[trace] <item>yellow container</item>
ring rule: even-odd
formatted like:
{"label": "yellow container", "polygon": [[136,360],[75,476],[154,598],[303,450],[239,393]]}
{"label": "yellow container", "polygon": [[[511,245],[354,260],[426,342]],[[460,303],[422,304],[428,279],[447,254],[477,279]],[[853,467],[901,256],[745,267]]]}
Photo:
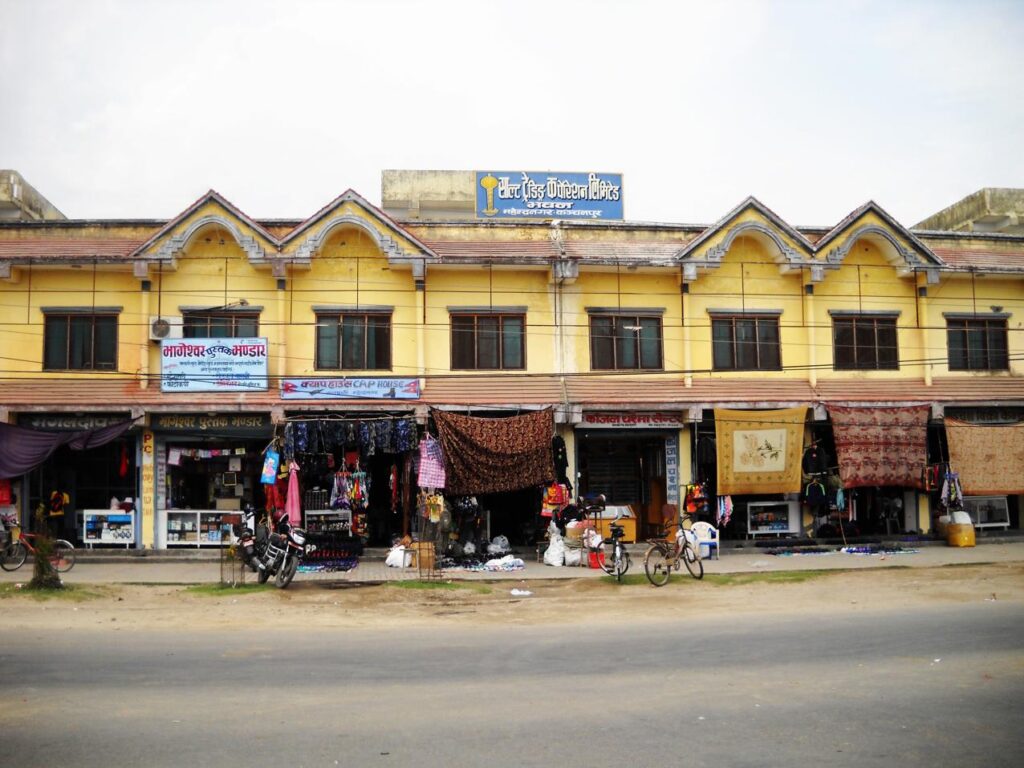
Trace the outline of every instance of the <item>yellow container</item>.
{"label": "yellow container", "polygon": [[974,527],[970,524],[958,524],[950,523],[947,528],[947,542],[949,546],[960,547],[973,547],[976,543]]}

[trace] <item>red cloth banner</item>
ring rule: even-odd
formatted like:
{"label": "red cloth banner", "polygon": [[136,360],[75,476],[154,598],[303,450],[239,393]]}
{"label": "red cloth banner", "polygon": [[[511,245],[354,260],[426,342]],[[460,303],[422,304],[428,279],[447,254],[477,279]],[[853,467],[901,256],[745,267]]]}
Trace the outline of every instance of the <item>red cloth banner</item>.
{"label": "red cloth banner", "polygon": [[926,432],[930,409],[928,405],[903,407],[850,407],[829,405],[828,410],[833,426],[841,481],[844,488],[871,486],[896,486],[908,488],[921,488],[921,472],[926,462]]}

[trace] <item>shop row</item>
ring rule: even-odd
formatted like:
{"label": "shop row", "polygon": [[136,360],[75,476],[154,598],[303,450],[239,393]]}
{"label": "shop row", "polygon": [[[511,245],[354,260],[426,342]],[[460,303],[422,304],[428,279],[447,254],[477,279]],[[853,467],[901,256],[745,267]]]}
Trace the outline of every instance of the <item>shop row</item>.
{"label": "shop row", "polygon": [[599,493],[627,526],[627,541],[661,536],[666,521],[683,511],[716,527],[723,539],[883,536],[929,533],[947,510],[964,510],[977,528],[1020,528],[1019,501],[1024,489],[1024,414],[977,410],[934,420],[928,408],[829,408],[823,419],[800,407],[767,411],[704,410],[698,419],[663,413],[657,418],[585,418],[576,425],[556,425],[551,409],[472,416],[437,410],[417,416],[403,412],[301,414],[273,423],[269,414],[155,414],[134,421],[116,413],[82,416],[30,414],[5,428],[4,446],[17,444],[17,429],[52,443],[45,452],[22,456],[10,447],[0,461],[0,511],[15,513],[27,524],[40,505],[48,528],[79,545],[160,549],[222,547],[247,511],[287,518],[308,531],[310,557],[343,566],[368,546],[388,546],[405,537],[435,543],[438,556],[481,556],[500,536],[514,547],[532,547],[546,533],[554,487],[558,505]]}

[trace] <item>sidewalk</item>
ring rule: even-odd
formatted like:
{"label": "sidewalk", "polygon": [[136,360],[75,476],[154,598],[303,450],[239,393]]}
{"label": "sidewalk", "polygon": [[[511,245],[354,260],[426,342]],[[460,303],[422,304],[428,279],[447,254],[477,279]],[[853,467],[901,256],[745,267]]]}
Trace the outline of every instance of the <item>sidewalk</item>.
{"label": "sidewalk", "polygon": [[[921,546],[915,553],[880,555],[863,555],[832,552],[827,554],[775,555],[750,549],[730,550],[720,559],[704,560],[706,574],[715,574],[802,570],[832,570],[901,567],[921,568],[986,563],[1024,563],[1024,541],[983,544],[972,548],[954,548],[943,545]],[[207,551],[189,556],[177,553],[177,557],[159,554],[113,558],[86,551],[64,579],[69,583],[140,583],[185,584],[218,582],[221,578],[221,565],[216,553]],[[604,575],[602,571],[578,567],[552,567],[536,562],[534,551],[519,552],[524,561],[525,569],[508,572],[479,572],[447,569],[440,575],[443,580],[488,581],[523,581],[551,579],[596,578]],[[396,569],[385,566],[379,550],[370,550],[356,568],[348,572],[298,573],[296,583],[348,584],[389,582],[419,579],[418,569]],[[0,571],[0,583],[28,581],[32,576],[31,561],[14,573]],[[643,546],[630,547],[632,561],[630,573],[643,574]],[[245,583],[255,583],[255,573],[245,574]]]}

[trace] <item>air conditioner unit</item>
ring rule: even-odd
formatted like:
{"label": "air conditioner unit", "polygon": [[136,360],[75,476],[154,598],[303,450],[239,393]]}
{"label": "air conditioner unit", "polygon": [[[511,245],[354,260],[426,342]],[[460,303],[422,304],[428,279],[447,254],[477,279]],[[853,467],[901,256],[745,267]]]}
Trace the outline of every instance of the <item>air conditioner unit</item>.
{"label": "air conditioner unit", "polygon": [[150,340],[157,341],[170,338],[182,338],[183,334],[183,320],[182,316],[151,316],[149,324],[149,336]]}

